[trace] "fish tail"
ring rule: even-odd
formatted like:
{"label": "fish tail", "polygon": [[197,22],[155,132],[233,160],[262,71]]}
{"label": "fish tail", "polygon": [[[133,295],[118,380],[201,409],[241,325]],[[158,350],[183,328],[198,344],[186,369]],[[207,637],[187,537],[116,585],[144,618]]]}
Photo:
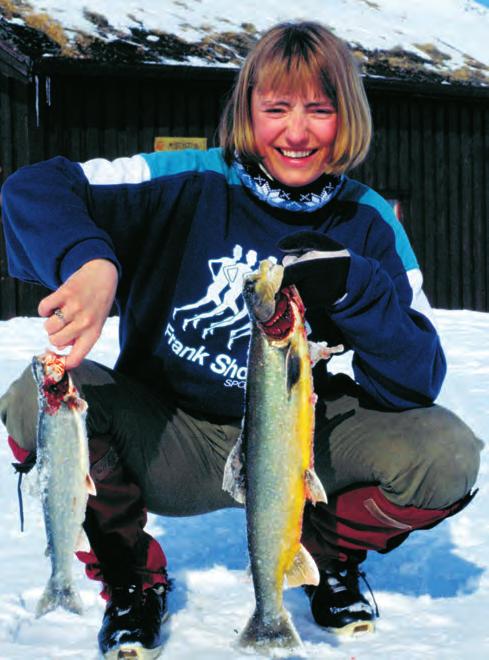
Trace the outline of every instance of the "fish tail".
{"label": "fish tail", "polygon": [[293,624],[289,615],[284,608],[276,614],[270,617],[256,609],[241,634],[239,640],[240,646],[247,647],[252,647],[259,650],[275,647],[288,648],[295,648],[301,646],[300,638]]}
{"label": "fish tail", "polygon": [[47,584],[43,594],[36,607],[36,619],[55,609],[61,607],[68,611],[78,614],[82,614],[83,609],[80,597],[76,589],[70,584],[58,585],[52,576]]}

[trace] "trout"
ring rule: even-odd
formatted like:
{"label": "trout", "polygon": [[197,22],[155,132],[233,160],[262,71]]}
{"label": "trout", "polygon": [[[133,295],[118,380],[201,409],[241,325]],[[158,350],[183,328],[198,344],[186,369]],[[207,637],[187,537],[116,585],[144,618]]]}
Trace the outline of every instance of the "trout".
{"label": "trout", "polygon": [[72,570],[73,554],[85,537],[82,527],[85,517],[88,496],[96,494],[95,486],[89,474],[88,444],[84,420],[87,404],[80,396],[69,374],[65,369],[65,357],[47,351],[44,355],[33,357],[32,370],[37,385],[39,407],[37,437],[37,465],[47,542],[47,552],[51,562],[51,575],[36,610],[36,617],[41,616],[59,606],[69,611],[81,614],[82,609],[81,599],[72,581]]}
{"label": "trout", "polygon": [[252,330],[248,358],[245,411],[241,435],[226,464],[223,486],[237,500],[245,503],[249,554],[256,604],[254,613],[240,636],[240,645],[263,649],[278,647],[292,648],[301,645],[300,638],[283,604],[283,590],[285,577],[289,586],[319,583],[319,572],[314,560],[300,542],[305,501],[327,501],[323,487],[313,469],[314,395],[311,362],[304,321],[304,308],[296,288],[292,286],[281,288],[283,267],[266,260],[261,262],[258,271],[244,279],[243,294],[252,322]]}

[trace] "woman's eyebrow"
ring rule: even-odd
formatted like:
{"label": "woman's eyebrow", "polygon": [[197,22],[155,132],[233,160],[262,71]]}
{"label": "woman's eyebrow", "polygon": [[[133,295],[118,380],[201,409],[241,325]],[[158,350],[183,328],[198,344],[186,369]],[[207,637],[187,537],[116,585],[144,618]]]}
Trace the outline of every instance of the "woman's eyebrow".
{"label": "woman's eyebrow", "polygon": [[329,106],[334,107],[332,102],[331,101],[331,100],[324,98],[326,99],[317,100],[313,100],[305,103],[308,107],[315,106]]}
{"label": "woman's eyebrow", "polygon": [[290,105],[291,103],[292,102],[284,98],[275,98],[273,99],[263,99],[262,102],[265,105]]}

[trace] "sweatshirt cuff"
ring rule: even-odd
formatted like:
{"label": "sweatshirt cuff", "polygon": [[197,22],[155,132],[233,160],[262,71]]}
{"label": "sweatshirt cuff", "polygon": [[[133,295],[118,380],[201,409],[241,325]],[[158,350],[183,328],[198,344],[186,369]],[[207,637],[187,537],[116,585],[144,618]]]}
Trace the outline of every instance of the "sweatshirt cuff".
{"label": "sweatshirt cuff", "polygon": [[114,251],[108,243],[100,239],[93,238],[78,243],[65,254],[59,268],[59,273],[60,285],[66,281],[69,277],[83,266],[87,262],[97,259],[104,259],[112,262],[116,266],[120,279],[121,273],[121,267],[114,254]]}

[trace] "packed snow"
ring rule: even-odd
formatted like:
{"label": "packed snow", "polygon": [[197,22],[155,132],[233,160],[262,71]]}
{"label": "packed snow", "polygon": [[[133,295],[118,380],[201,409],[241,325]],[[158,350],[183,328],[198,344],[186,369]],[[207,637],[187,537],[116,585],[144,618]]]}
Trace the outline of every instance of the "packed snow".
{"label": "packed snow", "polygon": [[[387,556],[369,556],[365,567],[381,611],[375,634],[341,639],[327,633],[313,623],[306,598],[301,589],[288,590],[284,599],[303,641],[303,648],[290,658],[342,659],[454,660],[489,657],[489,629],[486,622],[489,609],[489,464],[487,450],[483,452],[478,495],[467,509],[428,532],[415,532],[402,547]],[[190,518],[150,517],[149,528],[165,548],[174,585],[170,598],[171,617],[166,625],[166,639],[162,657],[174,660],[242,660],[261,657],[237,648],[236,640],[255,604],[252,585],[246,571],[247,559],[244,512],[233,509]],[[33,612],[49,575],[49,560],[44,556],[45,536],[38,498],[25,496],[26,530],[20,533],[17,494],[17,479],[10,464],[12,460],[3,426],[0,441],[0,519],[3,532],[0,542],[2,577],[0,584],[0,660],[96,659],[98,655],[96,638],[104,607],[96,586],[85,578],[80,564],[74,560],[76,579],[85,607],[82,617],[58,610],[36,620]],[[449,362],[449,373],[439,401],[460,415],[482,439],[488,438],[489,349],[489,314],[466,311],[434,311]],[[40,319],[16,318],[0,324],[0,391],[4,390],[36,353],[43,351],[47,344]],[[117,320],[111,318],[90,357],[112,366],[117,352]],[[350,370],[347,357],[332,358],[335,370]]]}
{"label": "packed snow", "polygon": [[[243,0],[230,6],[227,0],[106,0],[103,4],[96,0],[31,0],[30,5],[35,12],[46,13],[61,23],[70,39],[74,39],[77,33],[95,34],[104,39],[122,38],[131,41],[131,28],[141,28],[149,32],[173,34],[188,42],[200,42],[203,38],[219,39],[219,34],[247,30],[261,32],[279,21],[299,19],[315,19],[331,27],[340,36],[354,46],[359,45],[368,50],[380,49],[388,50],[401,48],[433,62],[433,66],[441,71],[458,69],[468,64],[466,56],[489,65],[489,10],[475,0],[378,0],[304,0],[299,3],[288,0]],[[206,64],[191,59],[191,64]]]}

